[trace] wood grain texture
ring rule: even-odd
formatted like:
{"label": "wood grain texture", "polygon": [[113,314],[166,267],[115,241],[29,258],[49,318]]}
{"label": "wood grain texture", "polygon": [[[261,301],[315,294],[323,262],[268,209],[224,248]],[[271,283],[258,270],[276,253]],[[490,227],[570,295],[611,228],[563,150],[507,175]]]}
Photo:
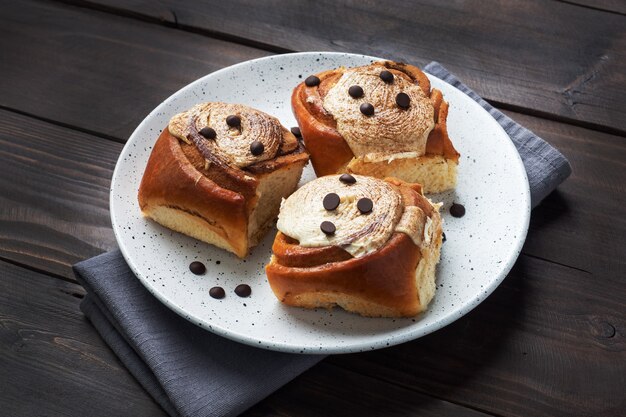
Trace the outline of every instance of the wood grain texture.
{"label": "wood grain texture", "polygon": [[199,30],[208,35],[229,37],[278,51],[326,50],[364,53],[423,65],[432,60],[441,62],[485,98],[530,112],[626,133],[626,17],[561,2],[539,0],[484,2],[479,1],[441,2],[437,0],[372,2],[355,1],[345,2],[324,1],[310,2],[273,1],[183,2],[168,0],[157,2],[142,0],[70,0],[77,4],[164,22],[186,30]]}
{"label": "wood grain texture", "polygon": [[9,112],[0,110],[0,257],[27,265],[31,267],[73,279],[72,264],[116,247],[109,216],[109,187],[113,169],[122,145],[118,143]]}
{"label": "wood grain texture", "polygon": [[[614,417],[625,405],[621,391],[626,373],[626,321],[619,312],[626,308],[626,293],[606,283],[600,285],[589,275],[524,256],[501,287],[472,313],[450,326],[430,336],[399,346],[371,353],[333,356],[324,364],[309,371],[250,410],[246,415],[327,415],[344,412],[348,415],[477,415],[463,406],[499,415],[516,416],[539,415],[553,416],[577,414]],[[6,375],[17,375],[17,379],[0,378],[1,406],[13,416],[32,415],[44,407],[54,415],[159,415],[129,377],[123,375],[124,369],[100,343],[93,330],[82,318],[76,307],[83,292],[81,287],[0,262],[2,298],[0,302],[0,351]],[[117,404],[127,401],[131,409],[117,410]],[[87,401],[100,406],[81,409]]]}
{"label": "wood grain texture", "polygon": [[434,334],[405,344],[375,352],[331,357],[331,363],[441,398],[453,398],[455,402],[498,415],[515,416],[614,416],[622,414],[626,403],[623,393],[626,380],[626,298],[623,279],[619,282],[604,280],[604,276],[585,273],[522,255],[511,273],[494,293],[470,314]]}
{"label": "wood grain texture", "polygon": [[626,272],[626,218],[624,214],[626,205],[626,144],[623,138],[516,113],[508,112],[509,116],[545,139],[560,150],[571,161],[573,172],[571,177],[567,180],[538,207],[532,213],[529,231],[523,251],[528,254],[590,272],[604,279],[622,280]]}
{"label": "wood grain texture", "polygon": [[2,415],[15,417],[48,416],[82,416],[86,417],[111,416],[167,416],[134,379],[100,338],[94,329],[77,308],[84,293],[82,287],[5,263],[0,261],[0,369],[0,407]]}
{"label": "wood grain texture", "polygon": [[[624,383],[624,317],[618,313],[625,310],[624,264],[619,254],[624,252],[623,224],[615,221],[614,210],[620,210],[623,171],[617,162],[625,145],[616,137],[530,117],[512,114],[517,119],[551,140],[556,140],[580,171],[534,212],[545,210],[543,217],[535,216],[522,259],[500,289],[468,317],[436,334],[404,346],[365,355],[339,356],[331,361],[351,372],[366,373],[374,379],[380,374],[389,382],[397,381],[407,388],[489,412],[507,415],[558,414],[553,407],[569,410],[567,402],[598,415],[608,414],[618,406],[615,389]],[[78,260],[93,255],[114,245],[107,212],[109,179],[121,145],[13,113],[0,110],[0,218],[3,224],[0,248],[3,257],[71,277],[70,264]],[[293,394],[287,386],[285,396],[266,400],[259,412],[270,414],[298,414],[305,412],[290,398],[308,393]],[[607,194],[599,202],[594,186]],[[574,401],[574,393],[580,393],[585,400],[581,399]],[[334,400],[338,408],[343,401],[341,397]],[[560,266],[556,263],[571,263],[573,267]],[[306,386],[323,377],[315,376]],[[532,256],[548,258],[548,263]],[[586,384],[584,378],[589,378],[594,384]],[[524,395],[533,401],[520,400]],[[417,397],[415,407],[422,403]]]}
{"label": "wood grain texture", "polygon": [[[22,263],[49,272],[72,278],[71,264],[115,247],[115,241],[110,225],[108,206],[109,184],[115,162],[121,150],[120,144],[13,113],[0,110],[0,240],[0,257]],[[509,113],[513,117],[562,150],[573,164],[574,173],[561,187],[534,210],[524,253],[593,273],[606,279],[619,280],[626,272],[626,262],[622,256],[626,251],[626,219],[614,214],[623,212],[626,202],[625,174],[626,146],[622,138],[533,117]]]}
{"label": "wood grain texture", "polygon": [[[561,149],[574,165],[574,175],[534,211],[524,253],[500,288],[473,312],[447,328],[420,340],[376,352],[331,357],[248,411],[246,415],[501,415],[506,416],[621,415],[625,407],[626,365],[626,262],[625,179],[626,143],[626,18],[613,0],[552,2],[529,0],[517,2],[348,2],[341,7],[337,2],[202,2],[91,0],[68,0],[81,6],[28,0],[21,3],[2,1],[0,19],[0,107],[32,115],[36,118],[0,109],[0,258],[71,279],[70,264],[116,246],[108,215],[109,178],[122,145],[102,138],[123,142],[146,114],[178,88],[209,72],[240,61],[286,50],[334,50],[375,54],[422,65],[433,58],[439,60],[481,94],[504,107],[620,134],[616,136],[516,113],[510,115]],[[79,286],[0,261],[0,408],[3,415],[158,416],[165,415],[110,352],[76,307],[84,293]]]}
{"label": "wood grain texture", "polygon": [[325,360],[300,376],[246,412],[241,416],[296,416],[300,417],[337,416],[379,416],[383,417],[402,416],[438,417],[453,416],[474,417],[487,416],[487,414],[422,394],[412,390],[362,374],[359,370],[349,370],[334,365]]}
{"label": "wood grain texture", "polygon": [[[3,415],[16,417],[42,415],[118,416],[162,416],[166,415],[133,378],[102,341],[78,309],[78,305],[84,293],[82,287],[21,268],[0,261],[0,329],[0,360],[3,375],[0,379],[0,405]],[[300,376],[294,381],[244,414],[251,416],[288,415],[306,416],[337,415],[344,409],[346,415],[397,416],[418,413],[423,416],[462,416],[477,417],[486,415],[461,406],[347,370],[323,363]]]}
{"label": "wood grain texture", "polygon": [[125,141],[139,123],[151,110],[176,91],[190,82],[225,66],[266,55],[267,52],[135,20],[65,5],[42,2],[25,1],[21,2],[3,2],[0,20],[0,105],[72,127]]}
{"label": "wood grain texture", "polygon": [[624,15],[626,15],[626,3],[622,0],[558,0],[570,4],[577,5],[589,8],[617,13]]}

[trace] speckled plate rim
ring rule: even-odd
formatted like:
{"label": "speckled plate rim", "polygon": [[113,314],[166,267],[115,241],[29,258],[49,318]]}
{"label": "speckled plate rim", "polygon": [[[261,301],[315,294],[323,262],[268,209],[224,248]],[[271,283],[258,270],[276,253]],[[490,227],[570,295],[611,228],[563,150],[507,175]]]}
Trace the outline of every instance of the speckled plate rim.
{"label": "speckled plate rim", "polygon": [[[193,89],[210,78],[218,76],[238,68],[267,61],[287,59],[294,57],[316,59],[321,55],[328,56],[363,58],[378,61],[386,59],[366,55],[336,52],[315,51],[274,55],[241,62],[208,74],[194,81],[175,92],[148,114],[132,133],[121,152],[113,172],[110,190],[110,213],[114,234],[121,252],[129,267],[146,289],[165,305],[182,317],[197,325],[202,322],[202,328],[229,339],[255,347],[290,353],[323,354],[338,354],[368,351],[393,346],[425,336],[450,324],[470,312],[487,298],[501,283],[515,264],[526,238],[530,220],[531,203],[527,175],[519,153],[503,128],[496,122],[494,127],[499,130],[506,140],[504,146],[508,146],[515,157],[511,163],[516,164],[520,174],[524,176],[523,204],[525,207],[519,211],[523,217],[516,232],[517,240],[507,253],[506,259],[488,286],[483,288],[478,302],[469,301],[452,311],[443,318],[417,330],[410,327],[397,330],[391,339],[385,334],[378,338],[370,338],[363,342],[342,346],[321,348],[317,350],[307,349],[303,351],[302,346],[285,343],[275,343],[271,345],[259,345],[258,339],[244,334],[235,333],[215,323],[209,323],[199,317],[190,316],[184,307],[170,301],[164,294],[152,290],[151,285],[143,278],[143,274],[137,268],[118,230],[120,226],[115,217],[115,206],[116,184],[123,180],[119,174],[122,159],[128,152],[134,140],[150,121],[154,114],[167,107],[178,95]],[[473,107],[475,111],[487,113],[488,117],[493,118],[486,110],[464,93],[460,92],[469,107]],[[429,78],[438,80],[455,89],[455,87],[428,73]]]}

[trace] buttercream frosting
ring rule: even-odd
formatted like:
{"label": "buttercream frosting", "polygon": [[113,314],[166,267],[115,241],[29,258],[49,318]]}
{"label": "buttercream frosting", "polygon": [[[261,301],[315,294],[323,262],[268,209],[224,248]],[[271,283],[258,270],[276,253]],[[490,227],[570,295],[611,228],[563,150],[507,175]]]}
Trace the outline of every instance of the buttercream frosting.
{"label": "buttercream frosting", "polygon": [[[419,247],[427,240],[425,226],[429,219],[420,208],[413,206],[404,207],[399,191],[386,181],[365,176],[353,175],[356,180],[355,184],[345,184],[339,180],[340,175],[332,175],[319,178],[306,184],[282,202],[277,227],[284,234],[298,241],[300,246],[307,247],[340,246],[355,257],[362,257],[377,250],[385,244],[394,232],[406,233]],[[339,206],[333,210],[325,210],[323,203],[324,197],[330,193],[338,194],[340,201]],[[357,201],[362,198],[370,198],[373,203],[372,211],[363,215],[357,208]],[[327,235],[319,229],[323,221],[331,221],[337,229],[333,235]]]}
{"label": "buttercream frosting", "polygon": [[[394,79],[392,83],[387,83],[380,79],[380,73],[388,69],[379,65],[370,65],[345,70],[339,79],[323,98],[323,108],[333,116],[337,123],[337,130],[343,137],[355,156],[359,157],[369,153],[384,154],[396,154],[406,152],[414,152],[420,156],[425,153],[427,137],[434,127],[434,107],[432,101],[410,77],[399,71],[393,71]],[[396,95],[401,92],[406,93],[410,99],[410,106],[405,110],[396,105]],[[353,85],[361,86],[365,95],[356,99],[349,95],[348,90]],[[359,110],[362,103],[371,103],[374,107],[374,115],[366,116]]]}
{"label": "buttercream frosting", "polygon": [[[184,112],[175,115],[170,121],[168,127],[170,133],[180,139],[188,143],[192,143],[189,139],[189,135],[200,130],[205,127],[209,127],[216,131],[216,137],[212,139],[206,139],[203,143],[209,151],[230,165],[243,168],[258,162],[274,158],[279,150],[283,136],[283,130],[279,120],[267,114],[243,105],[217,102],[199,104]],[[263,144],[264,150],[260,155],[253,155],[250,148],[253,141],[258,141]],[[237,115],[241,121],[240,127],[230,127],[226,122],[226,118],[231,115]]]}

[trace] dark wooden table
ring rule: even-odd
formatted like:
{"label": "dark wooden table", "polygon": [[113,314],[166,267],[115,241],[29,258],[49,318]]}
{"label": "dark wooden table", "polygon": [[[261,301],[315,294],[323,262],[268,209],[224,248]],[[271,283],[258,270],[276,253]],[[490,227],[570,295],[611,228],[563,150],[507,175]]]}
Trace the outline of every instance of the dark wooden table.
{"label": "dark wooden table", "polygon": [[383,2],[355,1],[340,7],[337,2],[239,1],[122,0],[0,1],[0,414],[8,416],[161,416],[165,414],[121,364],[77,308],[85,292],[75,281],[70,265],[116,247],[108,212],[109,184],[117,156],[133,129],[157,104],[184,85],[212,71],[245,60],[288,51],[327,50],[365,53],[422,65],[437,59],[488,100],[559,148],[570,159],[574,171],[570,179],[533,211],[529,234],[521,256],[503,284],[473,312],[442,330],[410,343],[370,353],[332,356],[248,411],[246,415],[308,415],[617,416],[626,412],[626,3],[619,0],[455,1]]}

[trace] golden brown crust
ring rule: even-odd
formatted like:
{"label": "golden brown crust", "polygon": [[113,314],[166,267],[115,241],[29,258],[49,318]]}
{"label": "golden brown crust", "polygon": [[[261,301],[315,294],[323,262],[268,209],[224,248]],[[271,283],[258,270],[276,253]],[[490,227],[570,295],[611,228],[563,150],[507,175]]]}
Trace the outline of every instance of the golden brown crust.
{"label": "golden brown crust", "polygon": [[168,206],[181,209],[194,214],[206,220],[208,227],[214,227],[216,232],[222,237],[231,241],[235,252],[241,256],[247,252],[247,235],[248,209],[246,199],[241,193],[221,187],[191,164],[185,155],[178,139],[170,134],[167,128],[162,132],[153,149],[141,182],[138,198],[141,210],[145,213],[150,211],[151,207],[162,206]]}
{"label": "golden brown crust", "polygon": [[311,267],[328,263],[345,261],[354,258],[347,251],[337,246],[313,247],[303,247],[298,244],[298,241],[291,238],[279,231],[277,234],[272,247],[272,251],[278,264],[290,267]]}
{"label": "golden brown crust", "polygon": [[[420,303],[416,278],[416,269],[422,258],[421,248],[405,233],[394,232],[389,240],[379,249],[369,255],[355,258],[339,246],[311,247],[301,247],[297,241],[278,231],[272,248],[273,254],[272,260],[265,268],[272,290],[280,301],[288,305],[305,307],[326,306],[343,303],[343,307],[367,316],[380,316],[391,317],[412,316],[423,310],[425,306]],[[387,178],[386,181],[398,189],[404,206],[418,206],[429,217],[439,216],[435,209],[423,195],[420,184],[409,184],[395,178]],[[439,245],[441,230],[433,234]]]}
{"label": "golden brown crust", "polygon": [[[355,156],[337,129],[333,118],[324,111],[321,102],[318,89],[314,87],[307,87],[303,82],[296,87],[292,94],[292,107],[303,137],[307,150],[311,156],[311,162],[317,176],[328,175],[339,171]],[[321,78],[323,85],[330,72],[317,75]],[[307,101],[309,97],[313,98]]]}
{"label": "golden brown crust", "polygon": [[420,251],[410,238],[402,233],[394,233],[388,243],[373,254],[360,258],[352,258],[338,262],[319,264],[315,266],[298,268],[286,266],[274,261],[266,266],[266,272],[272,289],[279,300],[288,305],[299,305],[297,299],[299,295],[318,292],[344,293],[391,309],[399,316],[413,316],[420,310],[419,300],[416,296],[417,291],[415,276],[415,271],[421,258]]}
{"label": "golden brown crust", "polygon": [[[317,176],[328,175],[342,171],[350,161],[354,158],[354,154],[338,130],[334,119],[322,106],[324,96],[344,72],[346,68],[340,68],[317,74],[321,81],[319,86],[307,87],[303,82],[295,88],[292,95],[292,109],[299,125],[305,145],[311,156],[311,160]],[[448,110],[448,106],[439,90],[430,88],[430,82],[427,76],[418,68],[411,65],[389,61],[372,64],[385,67],[397,76],[408,77],[415,82],[432,101],[435,111],[435,126],[427,138],[426,147],[426,155],[441,155],[453,161],[458,163],[459,154],[454,147],[448,135],[446,122]]]}
{"label": "golden brown crust", "polygon": [[174,136],[165,128],[156,142],[151,154],[140,185],[138,197],[140,207],[143,213],[150,217],[153,210],[159,207],[166,207],[181,211],[203,220],[203,226],[226,242],[230,250],[240,257],[246,256],[249,248],[249,218],[258,201],[257,189],[260,183],[267,175],[295,164],[304,165],[309,158],[301,144],[296,144],[294,151],[249,167],[245,170],[240,170],[237,176],[231,175],[215,165],[206,166],[204,158],[194,145],[183,142]]}
{"label": "golden brown crust", "polygon": [[447,120],[449,105],[443,98],[441,91],[437,89],[433,89],[431,95],[435,109],[435,113],[436,123],[428,138],[426,148],[426,155],[428,156],[441,155],[448,159],[458,162],[460,155],[454,147],[449,137],[447,130]]}

